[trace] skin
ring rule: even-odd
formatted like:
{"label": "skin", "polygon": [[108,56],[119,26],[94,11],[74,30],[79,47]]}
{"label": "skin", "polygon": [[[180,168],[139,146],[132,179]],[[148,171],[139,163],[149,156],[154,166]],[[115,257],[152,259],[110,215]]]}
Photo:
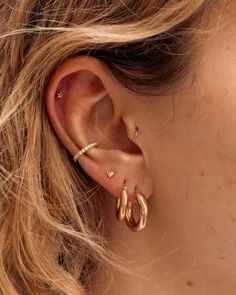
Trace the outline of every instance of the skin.
{"label": "skin", "polygon": [[[93,285],[94,294],[165,295],[223,295],[234,295],[236,288],[236,206],[235,198],[236,186],[236,43],[236,10],[234,6],[232,21],[207,38],[199,36],[200,52],[194,61],[194,68],[178,91],[173,94],[161,97],[146,97],[130,92],[119,83],[112,73],[101,61],[91,57],[74,57],[64,62],[52,76],[45,95],[48,116],[57,135],[68,150],[74,155],[80,147],[95,141],[100,145],[90,150],[80,158],[79,163],[103,188],[104,192],[101,197],[104,205],[104,217],[108,237],[112,249],[128,262],[127,268],[134,272],[129,274],[113,270],[108,272],[101,267]],[[125,223],[116,221],[114,211],[115,197],[119,196],[125,179],[127,183],[130,201],[135,199],[134,189],[136,185],[145,195],[148,200],[149,215],[147,227],[141,233],[133,233],[126,227]],[[116,172],[114,177],[108,178],[105,171],[112,167]],[[135,143],[132,142],[136,125],[140,129]],[[63,98],[56,98],[57,88],[63,92]]]}

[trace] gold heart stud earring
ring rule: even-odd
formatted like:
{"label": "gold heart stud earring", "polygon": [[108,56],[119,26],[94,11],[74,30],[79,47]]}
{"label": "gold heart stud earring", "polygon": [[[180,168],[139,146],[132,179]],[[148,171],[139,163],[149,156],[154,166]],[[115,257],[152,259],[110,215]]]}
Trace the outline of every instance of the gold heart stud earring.
{"label": "gold heart stud earring", "polygon": [[116,172],[115,171],[114,169],[107,169],[106,172],[107,177],[110,178],[114,176]]}

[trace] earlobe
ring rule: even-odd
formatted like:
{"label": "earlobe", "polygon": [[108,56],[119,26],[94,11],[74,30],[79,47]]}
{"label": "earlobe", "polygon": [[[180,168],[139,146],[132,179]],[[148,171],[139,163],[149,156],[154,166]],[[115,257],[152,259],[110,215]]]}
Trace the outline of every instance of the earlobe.
{"label": "earlobe", "polygon": [[[142,153],[138,147],[133,141],[137,141],[138,131],[134,126],[132,131],[128,130],[132,124],[131,119],[127,126],[122,119],[127,97],[125,97],[124,90],[103,63],[94,58],[77,56],[67,60],[55,71],[51,78],[46,91],[46,107],[49,119],[56,134],[67,150],[72,154],[74,158],[89,175],[113,195],[119,196],[125,179],[127,183],[130,200],[135,198],[135,188],[138,184],[138,189],[148,197],[152,194],[152,184],[146,169]],[[132,133],[131,138],[128,134]]]}

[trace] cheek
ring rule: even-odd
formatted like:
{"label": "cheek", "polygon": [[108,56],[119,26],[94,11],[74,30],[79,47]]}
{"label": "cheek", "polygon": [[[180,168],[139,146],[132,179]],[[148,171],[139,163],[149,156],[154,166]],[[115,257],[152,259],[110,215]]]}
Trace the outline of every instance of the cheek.
{"label": "cheek", "polygon": [[203,252],[208,255],[209,260],[219,259],[224,251],[232,263],[236,264],[236,233],[235,229],[236,223],[236,105],[235,91],[223,97],[220,91],[209,90],[205,86],[201,91],[199,87],[191,93],[185,93],[175,99],[175,105],[169,97],[164,99],[153,108],[157,110],[154,115],[149,117],[149,131],[146,143],[147,157],[147,164],[154,180],[155,192],[159,214],[160,225],[168,228],[169,234],[181,243],[185,244],[195,256]]}

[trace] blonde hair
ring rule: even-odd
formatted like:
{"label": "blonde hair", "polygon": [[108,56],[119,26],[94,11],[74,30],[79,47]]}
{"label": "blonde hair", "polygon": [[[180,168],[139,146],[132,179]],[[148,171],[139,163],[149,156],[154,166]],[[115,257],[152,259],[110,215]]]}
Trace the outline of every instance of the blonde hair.
{"label": "blonde hair", "polygon": [[[37,294],[59,294],[72,295],[85,294],[89,286],[90,275],[98,263],[113,263],[112,258],[106,254],[107,245],[103,235],[103,220],[97,213],[101,210],[97,201],[93,195],[98,193],[96,184],[79,166],[74,164],[71,157],[63,147],[55,135],[49,123],[44,106],[44,91],[50,76],[59,64],[70,56],[81,54],[92,55],[102,59],[127,88],[137,91],[150,93],[151,89],[165,88],[177,79],[178,68],[186,69],[186,64],[177,53],[185,50],[180,46],[181,32],[186,32],[196,15],[201,12],[205,0],[186,0],[176,1],[148,0],[118,1],[72,0],[64,1],[14,0],[9,2],[4,0],[0,5],[0,122],[0,175],[1,179],[0,220],[0,293],[4,295]],[[153,64],[155,59],[154,71],[150,71],[148,62]]]}

